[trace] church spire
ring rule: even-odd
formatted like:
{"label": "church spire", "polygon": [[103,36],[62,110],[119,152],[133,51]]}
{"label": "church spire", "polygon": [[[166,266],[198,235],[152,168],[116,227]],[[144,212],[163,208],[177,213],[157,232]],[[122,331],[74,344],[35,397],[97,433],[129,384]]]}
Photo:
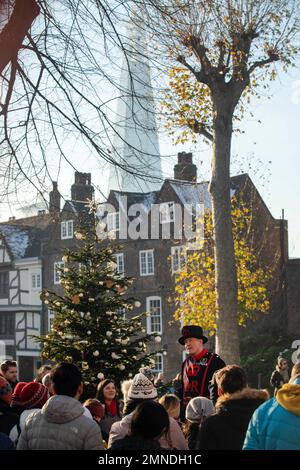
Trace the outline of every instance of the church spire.
{"label": "church spire", "polygon": [[149,62],[147,55],[147,46],[145,34],[136,17],[128,24],[128,37],[127,56],[124,60],[121,73],[120,94],[118,101],[115,128],[116,134],[114,140],[114,158],[122,168],[111,164],[109,178],[109,190],[116,190],[132,192],[147,192],[160,189],[162,180],[161,161],[155,115],[155,110]]}

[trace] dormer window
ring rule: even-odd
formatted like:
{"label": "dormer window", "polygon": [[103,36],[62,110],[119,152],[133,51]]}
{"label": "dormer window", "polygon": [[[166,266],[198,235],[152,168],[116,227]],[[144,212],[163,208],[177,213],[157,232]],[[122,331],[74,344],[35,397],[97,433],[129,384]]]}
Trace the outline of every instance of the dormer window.
{"label": "dormer window", "polygon": [[163,223],[167,223],[174,222],[175,218],[175,211],[174,202],[168,202],[164,203],[161,203],[160,206],[160,222]]}
{"label": "dormer window", "polygon": [[73,239],[74,230],[73,229],[73,220],[67,220],[69,221],[65,221],[61,222],[61,239]]}

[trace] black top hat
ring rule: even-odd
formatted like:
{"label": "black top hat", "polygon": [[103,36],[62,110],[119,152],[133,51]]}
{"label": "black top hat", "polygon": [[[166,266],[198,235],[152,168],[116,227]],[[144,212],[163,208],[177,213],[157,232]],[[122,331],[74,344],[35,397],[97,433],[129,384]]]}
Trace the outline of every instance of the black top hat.
{"label": "black top hat", "polygon": [[178,340],[181,345],[184,345],[184,341],[188,338],[192,338],[202,339],[204,344],[208,341],[207,337],[204,336],[202,327],[194,325],[190,325],[188,326],[184,326],[181,331],[182,335]]}

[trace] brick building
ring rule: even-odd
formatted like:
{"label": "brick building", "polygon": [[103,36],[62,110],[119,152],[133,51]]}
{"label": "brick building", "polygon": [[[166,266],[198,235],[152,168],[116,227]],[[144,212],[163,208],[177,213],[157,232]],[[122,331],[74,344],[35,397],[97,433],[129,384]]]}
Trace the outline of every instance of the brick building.
{"label": "brick building", "polygon": [[[192,216],[197,203],[210,209],[210,198],[207,182],[196,183],[197,177],[191,154],[180,153],[174,169],[174,179],[166,179],[159,190],[148,193],[136,193],[111,190],[107,202],[114,208],[107,217],[107,228],[115,233],[116,241],[109,240],[103,243],[119,243],[122,247],[116,259],[119,270],[137,279],[128,295],[132,294],[140,300],[142,306],[133,312],[149,311],[151,315],[146,321],[147,332],[160,332],[166,354],[156,356],[156,371],[164,371],[167,377],[173,377],[179,370],[184,351],[177,341],[181,324],[173,322],[174,305],[172,299],[174,292],[174,277],[184,259],[184,251],[187,241],[182,230],[182,238],[174,231],[177,207],[189,206]],[[61,198],[55,182],[50,195],[49,213],[40,213],[36,216],[23,219],[13,219],[0,224],[1,243],[0,248],[0,337],[5,343],[5,355],[19,359],[21,378],[30,378],[40,361],[39,346],[31,340],[31,335],[47,332],[50,326],[52,315],[41,303],[38,293],[43,288],[60,291],[60,287],[57,266],[61,266],[63,249],[75,247],[74,229],[88,217],[86,203],[93,195],[94,189],[91,182],[91,174],[75,173],[75,181],[71,188],[71,198],[61,207]],[[242,201],[250,202],[255,223],[253,241],[258,254],[272,270],[274,281],[271,290],[271,311],[262,318],[259,323],[284,325],[300,337],[300,299],[299,294],[300,260],[288,260],[287,221],[274,219],[248,175],[240,175],[232,178],[231,185],[232,193]],[[124,214],[127,225],[136,218],[132,208],[136,208],[135,204],[142,205],[145,218],[149,218],[148,233],[143,232],[135,239],[131,236],[122,239],[121,219]],[[158,231],[151,237],[153,222],[150,218],[154,206],[158,211]],[[126,196],[127,208],[123,205]]]}

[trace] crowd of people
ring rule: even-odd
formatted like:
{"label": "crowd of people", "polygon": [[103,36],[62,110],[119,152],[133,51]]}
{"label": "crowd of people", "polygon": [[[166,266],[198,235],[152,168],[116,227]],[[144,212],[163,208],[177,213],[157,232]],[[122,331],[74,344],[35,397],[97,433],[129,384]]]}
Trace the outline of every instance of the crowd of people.
{"label": "crowd of people", "polygon": [[289,377],[282,370],[286,371],[286,361],[279,357],[277,369],[278,374],[272,374],[271,383],[277,388],[274,397],[270,398],[268,391],[249,388],[245,371],[238,365],[226,365],[219,356],[207,352],[204,346],[206,340],[200,327],[184,327],[179,342],[185,346],[188,356],[183,364],[181,373],[174,379],[171,390],[164,382],[163,376],[156,378],[151,369],[144,367],[131,379],[123,382],[119,391],[113,379],[105,378],[98,384],[96,396],[81,401],[84,390],[82,374],[75,364],[64,362],[54,365],[42,365],[34,381],[27,382],[17,382],[17,362],[8,360],[1,363],[0,386],[0,450],[146,450],[153,451],[161,449],[184,450],[300,450],[300,362],[294,366]]}

